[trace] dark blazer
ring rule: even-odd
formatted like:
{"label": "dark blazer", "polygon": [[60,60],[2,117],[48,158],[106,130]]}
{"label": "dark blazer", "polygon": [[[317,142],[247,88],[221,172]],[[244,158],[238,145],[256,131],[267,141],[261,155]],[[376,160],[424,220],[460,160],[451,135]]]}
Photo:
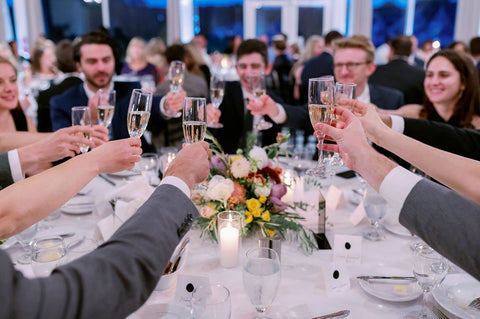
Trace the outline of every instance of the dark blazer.
{"label": "dark blazer", "polygon": [[82,79],[76,76],[69,76],[57,85],[52,85],[48,90],[40,91],[37,100],[38,105],[37,116],[38,121],[37,128],[38,132],[52,132],[52,126],[50,114],[50,99],[54,96],[59,95],[71,87],[79,84],[83,83]]}
{"label": "dark blazer", "polygon": [[[237,149],[246,146],[242,143],[242,134],[245,127],[245,109],[244,98],[241,86],[240,82],[236,81],[227,81],[225,86],[224,97],[222,102],[219,108],[221,112],[220,122],[225,126],[219,129],[208,128],[214,136],[215,136],[225,152],[229,154],[235,154]],[[262,145],[267,145],[275,143],[277,134],[280,131],[281,127],[274,123],[273,127],[267,130],[261,131],[260,130]],[[267,94],[275,101],[281,103],[281,100],[277,97],[267,88]],[[273,123],[273,121],[267,116],[265,116],[265,120]]]}
{"label": "dark blazer", "polygon": [[480,234],[479,230],[480,220],[480,206],[472,201],[447,188],[433,182],[423,179],[415,185],[407,197],[400,214],[399,219],[400,223],[424,240],[428,245],[473,276],[480,281]]}
{"label": "dark blazer", "polygon": [[12,184],[13,184],[13,180],[10,168],[8,157],[8,152],[3,152],[5,153],[0,153],[0,190]]}
{"label": "dark blazer", "polygon": [[377,84],[396,89],[404,93],[405,104],[422,104],[424,97],[424,89],[423,84],[425,76],[425,71],[417,67],[410,65],[407,61],[400,59],[395,59],[386,64],[378,66],[376,70],[369,78],[369,83],[373,84]]}
{"label": "dark blazer", "polygon": [[170,257],[179,241],[190,227],[192,222],[198,215],[198,211],[191,201],[176,187],[169,185],[161,185],[154,192],[144,205],[114,233],[112,237],[94,251],[72,262],[57,268],[48,278],[26,279],[21,272],[15,270],[7,254],[0,249],[0,306],[0,318],[46,318],[50,319],[87,318],[125,318],[143,304],[150,295],[164,270]]}
{"label": "dark blazer", "polygon": [[309,79],[323,76],[328,75],[334,75],[334,65],[333,56],[327,52],[323,52],[323,53],[306,61],[301,75],[301,80],[302,84],[300,88],[300,92],[301,94],[300,99],[300,103],[308,103],[308,87]]}
{"label": "dark blazer", "polygon": [[383,109],[397,109],[405,104],[403,94],[401,91],[391,88],[375,84],[369,84],[370,96],[370,102]]}
{"label": "dark blazer", "polygon": [[[61,128],[71,126],[71,108],[74,106],[84,106],[88,105],[88,98],[82,84],[79,84],[70,88],[60,95],[53,97],[50,102],[50,112],[52,123],[52,129],[55,131]],[[125,138],[129,137],[127,126],[127,122],[128,108],[132,90],[141,87],[139,82],[114,82],[114,88],[116,91],[116,101],[115,110],[111,125],[111,131],[113,140]],[[159,107],[160,97],[154,97],[152,104],[151,114],[149,123],[157,120],[161,118]],[[142,135],[142,147],[145,153],[155,151],[153,146],[146,142]]]}

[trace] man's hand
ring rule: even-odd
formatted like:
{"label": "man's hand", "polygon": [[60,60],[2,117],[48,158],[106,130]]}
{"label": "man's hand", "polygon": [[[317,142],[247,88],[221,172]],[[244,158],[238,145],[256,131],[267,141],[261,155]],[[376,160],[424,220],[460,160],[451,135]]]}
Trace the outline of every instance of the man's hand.
{"label": "man's hand", "polygon": [[93,147],[97,147],[109,141],[108,135],[108,131],[107,127],[99,125],[93,125],[92,128],[92,142],[93,142],[95,146]]}
{"label": "man's hand", "polygon": [[213,106],[214,105],[210,103],[208,104],[207,105],[207,123],[218,122],[219,122],[220,117],[221,115],[221,111]]}
{"label": "man's hand", "polygon": [[271,99],[268,95],[265,95],[255,100],[252,94],[250,94],[249,97],[249,104],[247,105],[247,109],[250,110],[252,115],[267,115],[271,117],[274,117],[278,115],[279,111],[276,102]]}
{"label": "man's hand", "polygon": [[186,92],[182,89],[184,88],[180,88],[178,92],[174,93],[169,91],[165,97],[165,103],[164,108],[167,113],[168,116],[170,113],[175,114],[183,109],[183,103],[185,96],[186,98]]}
{"label": "man's hand", "polygon": [[141,142],[139,138],[128,138],[119,140],[111,141],[102,145],[88,153],[81,155],[82,156],[89,157],[92,163],[97,169],[98,174],[103,173],[113,173],[133,168],[136,162],[140,161],[142,151],[141,146]]}
{"label": "man's hand", "polygon": [[190,189],[192,189],[194,185],[201,183],[206,179],[209,173],[209,163],[208,159],[209,155],[209,147],[208,143],[203,141],[198,143],[185,145],[168,167],[167,171],[165,172],[165,176],[174,176],[180,178],[187,184]]}

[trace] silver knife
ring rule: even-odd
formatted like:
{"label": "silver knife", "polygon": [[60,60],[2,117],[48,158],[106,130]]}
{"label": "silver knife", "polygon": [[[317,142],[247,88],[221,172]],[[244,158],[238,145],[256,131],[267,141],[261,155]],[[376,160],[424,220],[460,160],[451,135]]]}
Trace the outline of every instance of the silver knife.
{"label": "silver knife", "polygon": [[339,319],[347,317],[350,313],[350,310],[344,310],[337,312],[326,315],[315,317],[311,319]]}
{"label": "silver knife", "polygon": [[401,280],[414,281],[418,280],[414,277],[408,276],[358,276],[357,279],[369,281],[367,280]]}

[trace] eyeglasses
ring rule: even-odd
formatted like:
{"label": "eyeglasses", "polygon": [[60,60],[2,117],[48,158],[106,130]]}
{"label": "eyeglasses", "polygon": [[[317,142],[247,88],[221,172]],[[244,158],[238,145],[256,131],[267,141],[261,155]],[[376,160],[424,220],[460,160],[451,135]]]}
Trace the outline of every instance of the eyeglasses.
{"label": "eyeglasses", "polygon": [[348,62],[346,63],[335,63],[334,66],[335,69],[342,69],[345,65],[347,69],[347,70],[351,70],[360,66],[361,65],[369,63],[367,62]]}

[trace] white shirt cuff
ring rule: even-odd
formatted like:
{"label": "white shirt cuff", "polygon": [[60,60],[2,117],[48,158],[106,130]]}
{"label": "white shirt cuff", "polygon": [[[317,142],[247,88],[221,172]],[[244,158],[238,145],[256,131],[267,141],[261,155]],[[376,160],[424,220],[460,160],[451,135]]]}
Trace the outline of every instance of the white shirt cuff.
{"label": "white shirt cuff", "polygon": [[160,101],[160,102],[159,108],[160,106],[160,112],[165,118],[170,119],[171,117],[167,115],[165,108],[165,101],[166,99],[164,95]]}
{"label": "white shirt cuff", "polygon": [[397,166],[389,172],[382,182],[379,192],[381,196],[385,199],[393,210],[395,220],[399,221],[398,220],[399,215],[405,201],[410,192],[417,183],[422,179],[420,176],[413,173],[399,166]]}
{"label": "white shirt cuff", "polygon": [[403,117],[396,115],[390,115],[392,123],[392,130],[393,130],[399,133],[403,134],[405,125]]}
{"label": "white shirt cuff", "polygon": [[25,177],[22,171],[21,164],[19,158],[17,149],[12,150],[8,151],[8,157],[10,169],[13,181],[15,183],[19,181],[24,179]]}
{"label": "white shirt cuff", "polygon": [[173,176],[165,176],[160,183],[160,185],[166,184],[174,186],[180,189],[186,196],[190,198],[190,190],[186,183],[181,179],[177,177]]}
{"label": "white shirt cuff", "polygon": [[282,123],[286,122],[287,118],[286,112],[281,104],[277,103],[277,107],[279,112],[276,117],[271,117],[271,118],[274,122],[278,124],[282,124]]}

